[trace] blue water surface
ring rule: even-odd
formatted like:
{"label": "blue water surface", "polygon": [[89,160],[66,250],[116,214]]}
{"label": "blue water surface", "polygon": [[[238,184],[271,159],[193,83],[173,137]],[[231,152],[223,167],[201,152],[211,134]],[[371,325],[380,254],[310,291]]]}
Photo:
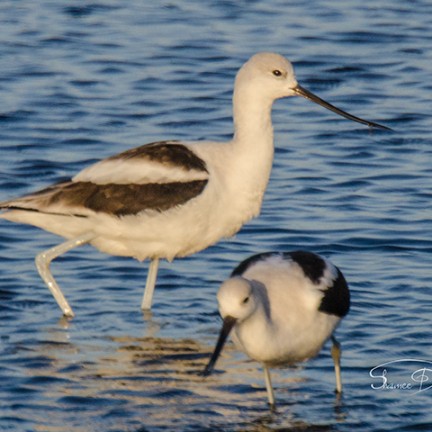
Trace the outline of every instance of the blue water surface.
{"label": "blue water surface", "polygon": [[[227,140],[232,133],[231,94],[236,71],[255,51],[279,52],[294,61],[298,82],[329,101],[361,117],[384,123],[395,131],[374,131],[339,117],[300,98],[277,101],[273,112],[276,152],[274,167],[260,217],[249,223],[235,236],[193,256],[161,265],[152,313],[143,315],[139,307],[147,272],[147,263],[105,255],[86,245],[56,260],[51,267],[77,315],[72,321],[60,318],[60,310],[34,268],[34,255],[62,241],[58,237],[32,227],[0,220],[0,430],[67,432],[108,431],[407,431],[432,430],[432,369],[407,359],[431,361],[432,251],[430,202],[432,198],[431,84],[432,54],[432,4],[429,0],[325,1],[253,1],[177,0],[156,2],[99,0],[63,2],[55,1],[5,0],[0,3],[0,200],[28,193],[73,175],[88,164],[131,147],[162,139]],[[220,324],[215,296],[219,285],[239,261],[258,251],[308,249],[330,258],[345,274],[352,291],[352,310],[337,331],[343,350],[344,395],[337,400],[329,344],[316,359],[295,368],[275,371],[273,377],[278,405],[276,413],[268,410],[261,368],[229,344],[212,376],[205,379],[196,374],[203,368],[215,342]],[[369,371],[387,362],[387,382]],[[410,389],[396,386],[408,382],[416,384]]]}

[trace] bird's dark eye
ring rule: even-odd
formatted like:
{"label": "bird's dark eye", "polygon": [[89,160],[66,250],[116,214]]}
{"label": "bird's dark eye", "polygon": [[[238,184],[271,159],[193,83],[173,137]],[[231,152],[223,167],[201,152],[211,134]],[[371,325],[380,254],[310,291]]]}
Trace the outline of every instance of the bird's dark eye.
{"label": "bird's dark eye", "polygon": [[249,300],[249,295],[247,298],[246,296],[243,300],[243,304],[247,304]]}
{"label": "bird's dark eye", "polygon": [[272,72],[274,76],[278,77],[282,75],[282,72],[281,71],[276,69],[277,70],[273,70],[273,72]]}

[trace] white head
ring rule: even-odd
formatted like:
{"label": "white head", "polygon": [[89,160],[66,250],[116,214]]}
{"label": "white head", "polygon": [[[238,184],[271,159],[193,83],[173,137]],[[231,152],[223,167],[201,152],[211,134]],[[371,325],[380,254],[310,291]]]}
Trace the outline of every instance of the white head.
{"label": "white head", "polygon": [[211,373],[229,334],[236,324],[246,319],[253,314],[256,309],[258,304],[254,292],[253,282],[241,277],[233,277],[224,282],[220,288],[217,296],[219,304],[219,310],[223,319],[223,323],[217,343],[211,358],[203,373],[207,375]]}
{"label": "white head", "polygon": [[292,96],[301,96],[330,110],[350,120],[364,124],[368,126],[383,129],[390,129],[379,124],[365,120],[350,114],[338,108],[315,95],[311,92],[298,84],[294,72],[291,62],[282,56],[274,53],[263,52],[253,55],[241,68],[236,77],[234,96],[234,104],[242,106],[254,105],[254,103],[263,104],[268,109],[276,99]]}
{"label": "white head", "polygon": [[236,91],[239,95],[252,90],[256,97],[257,94],[271,102],[281,97],[296,96],[295,90],[297,83],[292,64],[287,59],[280,55],[273,53],[262,52],[254,55],[242,66],[237,75],[235,86]]}
{"label": "white head", "polygon": [[254,292],[252,282],[242,277],[234,277],[225,281],[221,286],[218,292],[217,297],[219,305],[219,310],[222,317],[224,319],[228,316],[230,316],[236,320],[236,322],[241,322],[250,316],[257,309],[257,301]]}

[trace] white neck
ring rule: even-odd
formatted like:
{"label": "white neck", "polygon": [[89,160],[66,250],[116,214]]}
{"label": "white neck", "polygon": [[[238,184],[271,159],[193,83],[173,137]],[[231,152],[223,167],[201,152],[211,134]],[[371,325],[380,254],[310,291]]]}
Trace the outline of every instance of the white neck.
{"label": "white neck", "polygon": [[[226,219],[233,228],[233,234],[244,223],[259,214],[264,193],[268,183],[272,166],[274,153],[273,136],[273,130],[271,120],[271,113],[272,99],[257,96],[252,85],[241,83],[236,85],[233,100],[234,138],[223,146],[218,146],[218,150],[213,155],[214,164],[220,166],[221,179],[216,184],[220,181],[223,185],[225,192],[221,200],[221,205]],[[232,221],[236,221],[237,225]]]}
{"label": "white neck", "polygon": [[[271,119],[271,114],[272,100],[265,98],[257,98],[251,87],[236,87],[233,100],[234,137],[232,143],[232,150],[237,156],[235,159],[235,170],[242,188],[250,190],[242,196],[259,196],[262,198],[269,179],[273,161],[274,150],[273,137],[273,129]],[[255,203],[260,205],[261,200],[259,198]]]}
{"label": "white neck", "polygon": [[258,99],[249,89],[240,88],[235,91],[233,98],[234,141],[239,145],[247,145],[251,151],[258,146],[262,146],[273,150],[273,129],[271,119],[271,110],[273,101],[269,99]]}

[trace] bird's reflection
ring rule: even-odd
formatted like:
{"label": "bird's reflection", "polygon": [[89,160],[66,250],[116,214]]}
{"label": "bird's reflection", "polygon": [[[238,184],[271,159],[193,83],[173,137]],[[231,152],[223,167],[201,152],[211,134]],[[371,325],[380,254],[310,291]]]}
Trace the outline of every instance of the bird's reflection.
{"label": "bird's reflection", "polygon": [[[174,427],[192,419],[195,423],[225,430],[235,429],[250,432],[303,430],[308,431],[321,431],[332,430],[331,425],[343,421],[344,413],[341,399],[335,406],[335,414],[331,415],[332,403],[328,394],[320,393],[316,401],[313,394],[308,403],[317,404],[327,411],[326,418],[331,418],[330,426],[320,425],[316,426],[298,418],[298,412],[304,402],[304,378],[299,377],[296,370],[291,374],[281,371],[277,379],[281,392],[281,399],[276,411],[271,412],[263,401],[266,391],[260,379],[259,365],[249,361],[228,342],[220,369],[215,370],[215,376],[205,379],[199,374],[206,362],[211,351],[211,340],[206,343],[192,338],[134,337],[125,335],[94,340],[79,341],[71,337],[65,320],[63,328],[54,327],[47,332],[44,341],[35,341],[31,346],[27,346],[25,356],[29,356],[28,350],[32,350],[37,361],[27,365],[26,389],[37,391],[40,399],[47,401],[54,407],[71,410],[94,410],[101,418],[112,416],[112,407],[120,404],[128,422],[145,425]],[[158,325],[150,316],[150,321],[156,332]],[[46,381],[50,384],[41,386]]]}

